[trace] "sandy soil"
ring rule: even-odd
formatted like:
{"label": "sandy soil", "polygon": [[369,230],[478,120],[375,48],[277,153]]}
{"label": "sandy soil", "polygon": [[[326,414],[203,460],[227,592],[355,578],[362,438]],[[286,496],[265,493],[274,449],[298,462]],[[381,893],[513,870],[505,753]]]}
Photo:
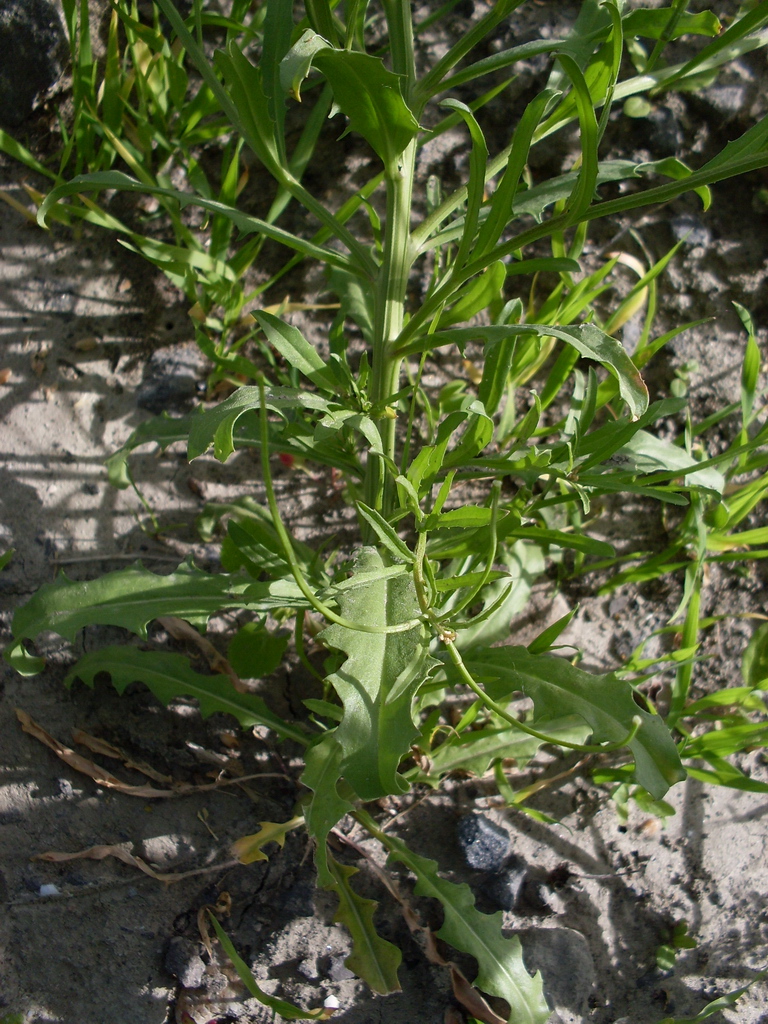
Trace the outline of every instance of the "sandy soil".
{"label": "sandy soil", "polygon": [[[301,765],[288,744],[277,746],[269,736],[242,736],[233,720],[201,718],[183,701],[163,709],[140,686],[121,699],[108,686],[63,688],[62,680],[75,654],[53,639],[42,644],[49,666],[38,678],[24,680],[3,663],[0,673],[0,1023],[163,1024],[213,1021],[267,1022],[271,1014],[245,995],[222,957],[210,960],[199,940],[198,911],[228,893],[233,905],[228,930],[264,988],[315,1007],[331,994],[340,1000],[339,1024],[454,1024],[461,1019],[445,971],[427,964],[395,906],[360,860],[362,887],[381,903],[382,932],[403,947],[402,994],[375,999],[344,968],[349,943],[325,895],[314,892],[311,853],[299,832],[267,864],[233,866],[228,844],[263,821],[291,817]],[[83,580],[141,559],[156,572],[172,568],[190,551],[203,565],[216,566],[216,548],[197,542],[192,523],[206,501],[242,493],[256,477],[252,456],[240,455],[225,467],[205,458],[188,467],[181,452],[139,457],[136,478],[163,528],[157,537],[136,494],[109,489],[102,461],[148,413],[153,402],[181,413],[197,403],[206,368],[193,343],[183,303],[135,257],[97,235],[44,234],[0,204],[0,371],[11,371],[0,387],[0,551],[12,545],[17,554],[0,577],[0,641],[7,641],[12,611],[58,571]],[[670,798],[677,812],[665,825],[636,811],[624,825],[602,791],[577,774],[539,795],[534,805],[560,822],[546,827],[519,812],[495,808],[483,783],[456,781],[403,815],[399,830],[420,854],[437,857],[448,876],[473,885],[482,910],[497,910],[489,873],[470,868],[459,845],[456,826],[466,814],[481,813],[507,831],[510,851],[528,866],[529,894],[504,919],[523,939],[527,965],[542,970],[555,1024],[653,1024],[667,1015],[694,1015],[710,997],[741,987],[768,961],[766,798],[686,782]],[[759,180],[721,187],[706,237],[693,235],[665,278],[661,327],[711,314],[717,321],[680,337],[654,373],[657,387],[695,358],[691,392],[699,413],[737,395],[742,341],[730,301],[741,300],[761,322],[768,307],[763,244],[766,215],[752,201]],[[622,591],[608,599],[592,598],[593,583],[564,589],[551,605],[541,587],[518,624],[520,640],[579,602],[570,635],[592,667],[613,667],[675,607],[678,581],[666,591]],[[108,788],[75,771],[19,727],[17,707],[70,747],[74,728],[99,737],[176,781],[207,784],[222,770],[261,778],[176,799],[149,799]],[[766,575],[759,565],[741,574],[713,573],[705,598],[705,614],[766,610]],[[736,683],[750,624],[733,618],[712,635],[701,685]],[[193,873],[168,885],[115,858],[48,863],[32,859],[44,851],[72,852],[110,845],[146,860],[158,873]],[[693,202],[642,218],[642,236],[658,257],[672,244],[675,217],[699,219]],[[294,515],[310,524],[327,513],[325,484],[297,477],[280,482],[295,498]],[[698,945],[680,954],[673,973],[658,972],[654,954],[672,927],[685,919]],[[768,987],[762,984],[712,1023],[768,1024]],[[264,684],[276,710],[297,708],[309,684],[290,668]],[[686,130],[704,152],[739,124],[711,129],[711,112]],[[758,751],[741,761],[753,777],[768,781],[767,762]],[[102,755],[93,759],[135,786],[143,777]],[[90,630],[78,641],[76,654],[113,638],[114,632]],[[753,61],[739,71],[754,97],[762,80]],[[17,171],[4,165],[1,187],[15,189]],[[550,776],[574,766],[567,760],[542,766]],[[632,530],[618,514],[608,529]]]}

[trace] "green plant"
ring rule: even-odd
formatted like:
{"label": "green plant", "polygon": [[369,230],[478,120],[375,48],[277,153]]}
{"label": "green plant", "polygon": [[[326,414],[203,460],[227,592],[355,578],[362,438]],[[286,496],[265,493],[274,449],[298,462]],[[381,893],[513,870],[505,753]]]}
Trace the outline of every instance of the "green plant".
{"label": "green plant", "polygon": [[[258,67],[234,30],[212,62],[201,44],[200,4],[187,25],[169,0],[155,0],[176,34],[177,45],[153,39],[171,81],[182,50],[203,81],[208,113],[221,134],[223,118],[233,130],[223,190],[216,199],[188,173],[194,192],[182,192],[160,178],[101,167],[55,187],[39,208],[41,224],[67,200],[72,217],[93,213],[88,193],[114,189],[158,196],[178,236],[173,260],[148,241],[135,246],[183,283],[200,249],[233,272],[236,289],[217,295],[231,320],[244,314],[242,278],[256,251],[247,240],[235,249],[230,227],[281,243],[297,258],[323,263],[339,306],[321,353],[272,309],[249,310],[264,360],[248,357],[246,345],[202,344],[223,373],[252,380],[217,405],[179,419],[160,417],[141,425],[108,465],[113,484],[132,484],[130,454],[142,444],[185,441],[190,459],[210,451],[222,462],[242,446],[260,449],[265,506],[250,498],[209,510],[204,529],[225,528],[221,574],[209,575],[187,562],[165,577],[135,566],[83,584],[61,576],[16,612],[8,661],[24,674],[43,668],[24,643],[49,629],[70,640],[88,623],[123,626],[145,641],[150,620],[173,614],[201,628],[222,609],[246,608],[255,618],[231,640],[230,661],[249,679],[285,649],[268,618],[292,622],[295,653],[317,675],[305,646],[308,633],[327,653],[321,697],[307,701],[308,721],[283,721],[259,697],[235,689],[226,675],[202,676],[178,655],[135,645],[90,652],[71,669],[67,683],[108,672],[118,691],[140,679],[162,700],[195,695],[204,714],[228,711],[245,727],[260,723],[305,750],[303,821],[314,840],[318,883],[339,896],[339,916],[353,935],[352,967],[378,993],[396,990],[400,952],[375,933],[371,906],[349,884],[353,871],[332,857],[326,840],[341,817],[351,813],[417,880],[416,891],[443,904],[442,940],[478,959],[477,989],[508,1002],[510,1022],[543,1022],[549,1014],[538,978],[526,973],[518,940],[502,936],[500,917],[478,913],[469,888],[443,880],[437,866],[382,829],[363,805],[462,770],[481,774],[493,767],[504,796],[522,807],[530,794],[513,792],[501,762],[530,760],[543,744],[616,758],[596,778],[633,787],[632,796],[659,810],[667,789],[686,775],[681,756],[703,758],[715,701],[689,703],[704,561],[763,497],[765,425],[756,429],[754,331],[746,350],[742,432],[725,454],[704,459],[690,422],[679,445],[653,435],[654,423],[687,412],[684,394],[652,402],[639,371],[676,332],[653,338],[656,279],[675,252],[639,271],[639,280],[613,314],[601,321],[595,307],[620,257],[582,273],[581,260],[588,223],[696,191],[707,207],[710,184],[768,165],[768,119],[761,121],[696,172],[669,158],[645,165],[599,157],[611,109],[633,97],[696,86],[735,55],[765,45],[768,3],[752,5],[724,32],[711,14],[688,15],[680,2],[660,10],[629,10],[619,0],[587,1],[567,39],[524,44],[472,63],[472,51],[524,2],[500,0],[431,67],[417,73],[410,3],[382,0],[383,16],[362,2],[309,1],[296,22],[290,3],[267,2]],[[652,667],[639,656],[623,671],[594,676],[552,652],[570,617],[549,628],[527,647],[499,645],[547,562],[571,554],[584,569],[616,553],[588,530],[603,497],[620,493],[686,510],[671,552],[633,573],[686,570],[685,619],[672,704],[665,722],[642,687]],[[331,99],[384,168],[336,213],[307,190],[285,144],[286,101],[309,93],[319,73],[318,126]],[[289,532],[277,500],[270,457],[310,460],[338,472],[358,517],[361,542],[354,550],[315,549]],[[499,89],[494,86],[471,105],[444,95],[537,53],[553,56],[550,82],[526,107],[505,149],[491,157],[476,115]],[[432,187],[423,216],[414,197],[416,153],[423,138],[463,123],[471,140],[467,183],[444,197]],[[276,183],[276,203],[298,202],[319,225],[311,238],[278,227],[278,214],[261,220],[236,208],[230,171],[243,143]],[[569,172],[535,184],[525,172],[531,146],[574,121],[580,129],[580,154]],[[483,365],[473,380],[450,380],[430,391],[423,372],[439,349],[457,349]],[[685,32],[711,37],[694,58],[680,65],[660,66],[665,43]],[[632,359],[612,333],[645,305],[645,326]],[[752,728],[749,743],[764,742],[765,728],[748,716],[765,710],[751,682],[737,712]],[[296,819],[243,840],[243,858],[258,859],[266,842],[282,839]],[[213,216],[209,249],[185,226],[184,211],[193,205]],[[522,275],[551,275],[545,296],[532,287],[527,304],[516,292]],[[459,722],[449,725],[441,710],[448,691],[466,697]],[[365,50],[369,31],[385,27],[385,60]],[[418,304],[409,304],[408,289],[417,266],[429,280]],[[125,4],[117,5],[123,23],[151,48]],[[510,702],[521,691],[533,701],[533,712],[523,717]],[[282,1016],[323,1016],[271,1000]],[[599,191],[620,181],[629,187],[617,198],[600,199]],[[625,49],[636,63],[637,76],[620,79]],[[200,321],[209,317],[195,288],[187,291]],[[535,381],[540,389],[521,402],[520,388]],[[722,766],[716,781],[738,785]],[[383,192],[383,215],[368,199]],[[672,180],[647,186],[649,174]]]}

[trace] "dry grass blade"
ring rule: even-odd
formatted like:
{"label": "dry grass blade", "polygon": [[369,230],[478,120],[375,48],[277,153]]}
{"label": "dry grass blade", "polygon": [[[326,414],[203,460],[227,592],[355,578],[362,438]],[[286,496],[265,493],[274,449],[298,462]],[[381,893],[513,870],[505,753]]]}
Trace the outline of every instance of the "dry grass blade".
{"label": "dry grass blade", "polygon": [[24,731],[45,745],[74,770],[86,775],[102,787],[116,790],[126,795],[147,799],[164,799],[175,798],[212,791],[228,785],[237,785],[255,778],[286,778],[285,773],[258,773],[234,779],[222,779],[212,783],[198,785],[186,783],[174,783],[171,789],[160,789],[147,785],[139,786],[125,783],[90,759],[84,757],[53,737],[24,711],[16,708],[16,715]]}
{"label": "dry grass blade", "polygon": [[204,637],[197,630],[182,619],[172,616],[158,618],[158,623],[175,639],[193,644],[203,655],[212,671],[226,675],[230,680],[237,691],[243,693],[250,692],[234,670],[226,658]]}
{"label": "dry grass blade", "polygon": [[116,845],[97,845],[84,850],[72,853],[49,851],[35,856],[32,860],[53,863],[62,863],[82,859],[103,860],[107,858],[114,858],[140,871],[158,881],[171,884],[192,877],[216,871],[230,868],[236,865],[237,861],[228,861],[212,866],[190,870],[185,872],[159,872],[155,870],[141,858],[134,855],[122,846]]}
{"label": "dry grass blade", "polygon": [[135,761],[118,748],[108,743],[99,737],[95,737],[78,729],[73,729],[72,736],[75,743],[85,747],[93,753],[122,761],[125,767],[139,772],[156,781],[167,785],[172,783],[172,778],[159,772],[142,762]]}

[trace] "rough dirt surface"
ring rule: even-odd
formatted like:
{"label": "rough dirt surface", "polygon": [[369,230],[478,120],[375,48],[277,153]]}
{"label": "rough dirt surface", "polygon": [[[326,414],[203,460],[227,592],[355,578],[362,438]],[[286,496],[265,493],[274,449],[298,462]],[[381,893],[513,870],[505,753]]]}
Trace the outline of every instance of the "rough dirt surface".
{"label": "rough dirt surface", "polygon": [[[163,709],[140,685],[121,698],[107,685],[62,687],[76,654],[119,637],[119,631],[91,630],[71,650],[56,639],[40,645],[49,667],[31,680],[0,664],[0,1021],[71,1024],[169,1024],[184,1021],[268,1022],[272,1015],[247,995],[221,954],[211,959],[200,940],[199,912],[228,894],[232,909],[226,928],[263,988],[315,1008],[335,995],[339,1024],[454,1024],[463,1020],[444,969],[430,965],[364,859],[340,844],[341,856],[360,868],[360,889],[380,902],[380,930],[403,949],[402,994],[376,999],[343,966],[350,945],[326,895],[315,891],[311,852],[299,830],[263,864],[234,866],[228,844],[266,820],[288,820],[300,795],[297,751],[267,735],[247,736],[223,716],[205,721],[184,701]],[[0,576],[0,642],[8,641],[12,611],[59,571],[83,580],[141,559],[155,571],[168,571],[189,553],[204,567],[216,566],[216,546],[197,541],[193,521],[206,502],[257,487],[257,462],[245,452],[224,466],[204,457],[189,467],[180,451],[138,457],[136,475],[161,528],[158,534],[135,493],[110,489],[102,462],[151,411],[185,412],[201,401],[207,367],[193,344],[183,300],[136,258],[96,232],[45,234],[0,203],[0,552],[12,545],[17,553]],[[745,984],[768,960],[766,798],[687,782],[669,796],[677,812],[665,825],[635,810],[624,825],[602,791],[576,772],[531,802],[560,823],[548,826],[493,803],[493,789],[480,780],[456,780],[422,803],[422,793],[379,810],[391,816],[408,809],[392,826],[418,853],[438,859],[446,876],[472,885],[482,911],[503,909],[505,926],[521,935],[528,967],[542,970],[555,1024],[653,1024],[667,1015],[695,1015],[707,1000]],[[757,198],[760,175],[716,188],[713,215],[702,220],[694,202],[687,199],[632,221],[656,259],[685,234],[687,239],[663,281],[660,329],[712,315],[716,321],[680,336],[649,376],[658,394],[685,367],[699,416],[737,397],[743,342],[730,300],[745,303],[761,325],[768,310],[764,209]],[[768,78],[762,52],[741,61],[727,79],[701,96],[670,99],[653,124],[612,121],[610,143],[621,156],[668,147],[701,162],[760,114]],[[665,589],[622,590],[606,599],[593,597],[596,584],[588,578],[565,587],[552,602],[541,584],[514,628],[521,643],[579,602],[569,638],[585,651],[585,665],[603,670],[615,666],[675,609],[680,580]],[[74,728],[98,737],[175,783],[206,785],[222,777],[260,776],[241,783],[165,800],[127,794],[77,772],[19,726],[18,707],[67,747]],[[768,589],[763,564],[711,574],[702,614],[765,612]],[[341,524],[328,478],[283,475],[279,488],[291,498],[292,521],[307,532]],[[696,686],[739,684],[739,662],[752,625],[732,617],[713,630]],[[294,715],[311,689],[301,673],[289,668],[258,685],[277,712]],[[168,885],[115,858],[46,862],[33,859],[45,851],[73,853],[102,845],[140,857],[157,873],[190,874]],[[668,974],[655,968],[655,950],[682,919],[697,941]],[[757,985],[733,1009],[711,1019],[741,1024],[768,1023],[768,987]],[[661,537],[664,524],[643,511],[631,519],[616,509],[605,528],[616,538]],[[170,787],[78,745],[77,750],[133,786]],[[463,158],[458,144],[424,156],[422,172],[461,173]],[[537,27],[556,33],[578,5],[538,5]],[[1,187],[25,203],[18,167],[0,164]],[[495,837],[481,855],[460,838],[475,827]],[[754,777],[768,782],[766,760],[756,751],[740,763]],[[549,146],[536,173],[560,169],[564,152]],[[624,223],[607,225],[593,252],[621,237]],[[575,767],[575,759],[544,762],[546,778]],[[531,65],[514,88],[521,96],[542,71]],[[505,135],[508,116],[497,105],[488,111]],[[426,919],[438,926],[435,907],[418,904]],[[352,830],[376,860],[380,855]],[[158,627],[151,639],[169,641]]]}

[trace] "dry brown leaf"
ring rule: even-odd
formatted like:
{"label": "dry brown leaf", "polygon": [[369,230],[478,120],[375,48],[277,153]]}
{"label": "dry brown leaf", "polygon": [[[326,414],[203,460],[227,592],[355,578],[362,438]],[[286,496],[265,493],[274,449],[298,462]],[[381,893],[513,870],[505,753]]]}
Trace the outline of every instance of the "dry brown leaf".
{"label": "dry brown leaf", "polygon": [[118,845],[99,845],[73,853],[50,851],[34,856],[32,860],[55,863],[61,863],[81,859],[102,860],[111,857],[139,870],[156,880],[167,883],[174,883],[190,877],[230,868],[237,865],[237,861],[227,861],[216,865],[184,872],[166,873],[156,871],[140,858],[135,856],[122,846]]}
{"label": "dry brown leaf", "polygon": [[168,785],[174,784],[172,778],[157,771],[150,766],[142,762],[135,761],[118,748],[97,737],[92,736],[79,729],[73,729],[72,734],[74,743],[87,747],[91,752],[122,761],[126,768],[135,770],[158,782]]}
{"label": "dry brown leaf", "polygon": [[12,374],[11,368],[4,368],[0,370],[0,385],[5,385],[10,381]]}
{"label": "dry brown leaf", "polygon": [[224,656],[204,637],[191,625],[183,620],[172,616],[158,618],[159,624],[175,639],[191,643],[197,647],[206,659],[212,671],[227,675],[235,689],[239,692],[244,693],[249,692],[247,687],[242,681]]}
{"label": "dry brown leaf", "polygon": [[212,791],[228,785],[239,785],[252,779],[269,777],[286,778],[285,773],[259,773],[232,779],[222,779],[212,783],[197,785],[185,783],[175,783],[171,789],[162,790],[149,786],[136,786],[125,783],[91,760],[80,755],[53,737],[25,712],[17,707],[16,714],[23,730],[44,744],[73,769],[92,778],[97,784],[106,788],[114,789],[126,795],[142,798],[176,798],[193,794]]}
{"label": "dry brown leaf", "polygon": [[197,923],[202,942],[212,961],[214,960],[214,956],[212,948],[211,938],[208,926],[208,910],[217,917],[228,917],[231,912],[232,902],[230,894],[224,890],[219,896],[216,905],[206,904],[200,907],[197,916]]}
{"label": "dry brown leaf", "polygon": [[455,965],[451,964],[450,969],[453,992],[456,999],[467,1010],[471,1017],[486,1024],[507,1024],[506,1019],[495,1013],[477,989],[472,985]]}

